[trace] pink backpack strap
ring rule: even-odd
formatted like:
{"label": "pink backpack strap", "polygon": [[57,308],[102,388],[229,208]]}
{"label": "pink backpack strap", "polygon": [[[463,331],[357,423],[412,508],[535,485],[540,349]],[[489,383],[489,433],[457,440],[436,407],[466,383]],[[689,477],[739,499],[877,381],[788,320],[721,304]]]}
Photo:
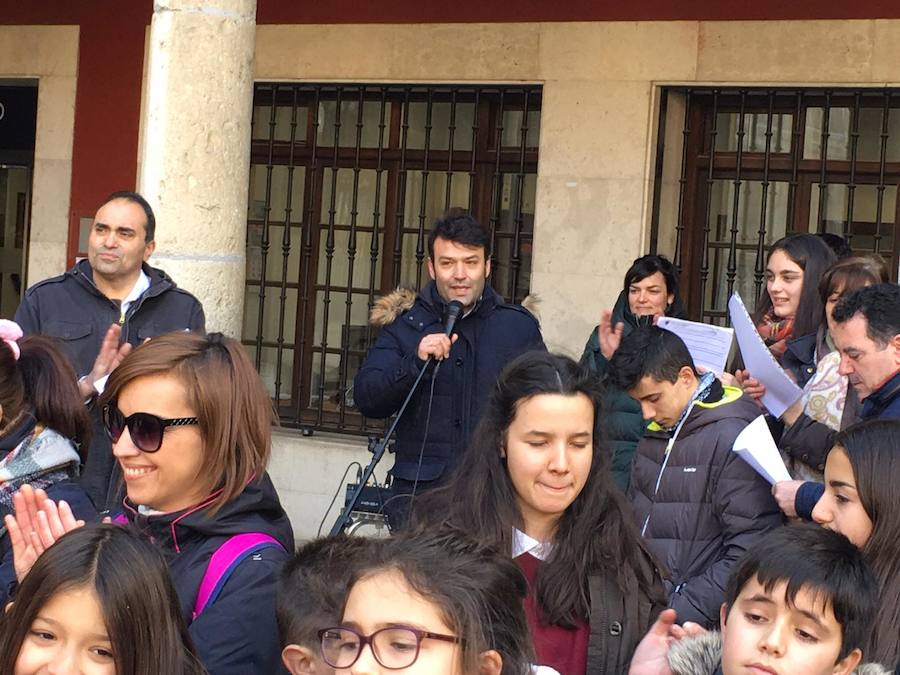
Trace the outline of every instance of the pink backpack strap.
{"label": "pink backpack strap", "polygon": [[212,554],[201,582],[195,602],[192,616],[192,620],[196,620],[206,607],[214,602],[231,573],[246,557],[265,548],[271,548],[276,547],[284,550],[283,546],[272,536],[262,533],[245,533],[230,537]]}

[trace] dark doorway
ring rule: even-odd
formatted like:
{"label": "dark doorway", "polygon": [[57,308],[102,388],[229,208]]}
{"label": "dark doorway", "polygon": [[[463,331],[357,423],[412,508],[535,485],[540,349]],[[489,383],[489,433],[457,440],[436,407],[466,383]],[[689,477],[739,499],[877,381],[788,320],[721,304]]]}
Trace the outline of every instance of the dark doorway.
{"label": "dark doorway", "polygon": [[0,81],[0,317],[11,317],[17,308],[25,285],[30,217],[31,188],[34,160],[37,107],[37,82],[30,80]]}

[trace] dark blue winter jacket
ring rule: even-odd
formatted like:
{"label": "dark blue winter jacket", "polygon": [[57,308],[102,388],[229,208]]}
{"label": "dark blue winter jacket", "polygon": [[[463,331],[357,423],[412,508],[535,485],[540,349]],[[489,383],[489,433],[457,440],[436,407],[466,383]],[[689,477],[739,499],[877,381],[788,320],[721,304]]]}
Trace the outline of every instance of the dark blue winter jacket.
{"label": "dark blue winter jacket", "polygon": [[[873,419],[900,419],[900,370],[884,384],[866,398],[863,402],[861,416],[862,420]],[[805,482],[798,490],[795,496],[795,509],[799,517],[808,520],[812,520],[812,512],[816,504],[824,493],[824,485],[816,482]]]}
{"label": "dark blue winter jacket", "polygon": [[[210,675],[244,675],[250,673],[281,673],[281,650],[275,612],[275,582],[282,566],[294,549],[293,531],[268,474],[250,483],[241,494],[210,517],[204,503],[180,512],[148,515],[140,512],[125,498],[125,515],[130,523],[161,549],[167,560],[182,610],[200,658]],[[191,623],[195,599],[211,556],[230,536],[257,532],[270,535],[280,542],[285,549],[266,548],[244,559],[231,573],[216,600]]]}
{"label": "dark blue winter jacket", "polygon": [[[424,482],[437,480],[456,464],[470,437],[489,394],[502,370],[512,359],[529,350],[545,349],[536,318],[521,306],[507,303],[488,285],[474,309],[457,321],[454,331],[459,337],[437,373],[429,423],[428,410],[434,363],[429,369],[397,428],[393,477],[412,482],[416,479],[418,460],[427,426],[427,433],[419,479]],[[355,405],[366,417],[385,418],[397,412],[424,363],[417,356],[418,345],[424,336],[444,331],[445,304],[432,281],[416,296],[410,291],[398,290],[381,299],[372,314],[372,323],[384,326],[354,382]]]}

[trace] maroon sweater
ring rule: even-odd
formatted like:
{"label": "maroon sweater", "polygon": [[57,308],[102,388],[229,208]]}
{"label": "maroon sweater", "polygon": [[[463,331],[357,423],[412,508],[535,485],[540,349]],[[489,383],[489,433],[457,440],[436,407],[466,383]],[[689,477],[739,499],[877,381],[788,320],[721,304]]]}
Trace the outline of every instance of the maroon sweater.
{"label": "maroon sweater", "polygon": [[514,559],[525,575],[528,585],[525,607],[528,622],[534,644],[537,664],[552,667],[562,675],[585,675],[587,667],[587,653],[590,631],[588,623],[580,622],[574,629],[545,624],[541,620],[533,590],[536,577],[541,561],[527,552]]}

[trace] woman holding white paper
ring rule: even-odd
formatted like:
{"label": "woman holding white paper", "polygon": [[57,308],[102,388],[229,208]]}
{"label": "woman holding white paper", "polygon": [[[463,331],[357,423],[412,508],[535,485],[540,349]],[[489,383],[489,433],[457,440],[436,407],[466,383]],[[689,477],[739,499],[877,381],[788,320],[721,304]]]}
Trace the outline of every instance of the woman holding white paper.
{"label": "woman holding white paper", "polygon": [[[646,255],[635,260],[625,275],[624,286],[612,310],[603,310],[599,324],[590,335],[580,361],[602,380],[606,378],[608,364],[623,338],[639,325],[651,325],[655,318],[663,316],[686,318],[686,311],[679,296],[677,270],[666,257],[658,255]],[[603,407],[605,433],[613,453],[612,476],[618,486],[625,492],[630,479],[631,463],[635,449],[646,428],[639,404],[623,391],[607,383]]]}
{"label": "woman holding white paper", "polygon": [[[795,351],[802,339],[804,346],[811,336],[813,342],[824,320],[824,303],[819,293],[818,284],[824,273],[835,261],[835,254],[817,235],[803,233],[789,235],[777,241],[769,251],[765,272],[766,288],[760,297],[753,317],[760,335],[775,358],[802,388],[815,371],[815,363],[810,364]],[[739,382],[747,393],[757,400],[765,393],[764,385],[743,370],[735,373]]]}

